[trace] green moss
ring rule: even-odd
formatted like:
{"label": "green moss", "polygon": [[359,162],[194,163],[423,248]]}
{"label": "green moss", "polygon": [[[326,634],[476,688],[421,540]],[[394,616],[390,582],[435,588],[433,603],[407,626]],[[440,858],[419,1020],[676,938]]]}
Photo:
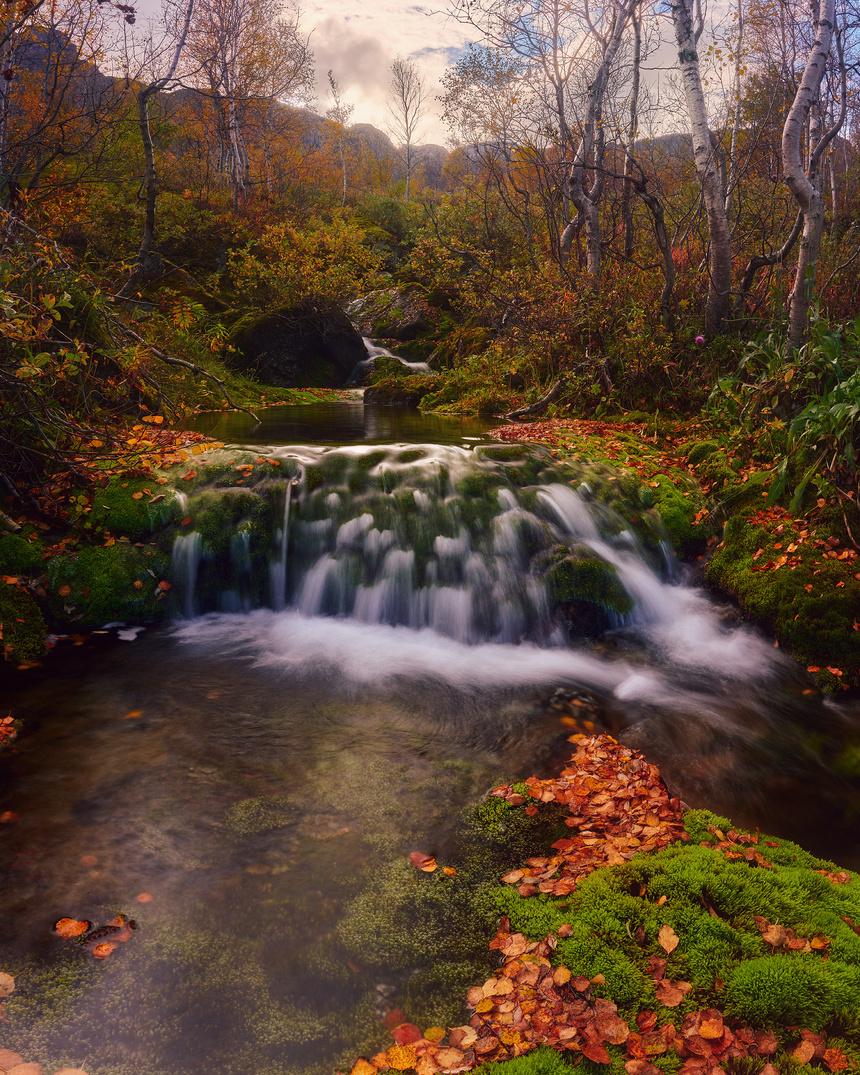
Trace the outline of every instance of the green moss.
{"label": "green moss", "polygon": [[[51,612],[58,620],[79,622],[81,626],[101,624],[113,620],[147,622],[163,618],[166,614],[166,601],[158,583],[167,580],[169,565],[168,559],[155,548],[134,546],[126,542],[118,542],[111,547],[87,547],[75,555],[55,557],[49,561],[48,574]],[[67,585],[70,592],[60,593]],[[141,583],[140,588],[135,587],[136,581]]]}
{"label": "green moss", "polygon": [[[132,478],[123,481],[114,477],[107,488],[97,490],[92,499],[92,509],[87,518],[88,523],[94,528],[108,528],[117,534],[136,540],[140,540],[178,520],[181,516],[181,510],[178,502],[170,488],[159,486],[150,479]],[[154,496],[163,496],[163,499],[153,502]],[[142,494],[138,499],[134,499],[135,494]]]}
{"label": "green moss", "polygon": [[296,819],[296,809],[282,796],[264,796],[243,800],[230,807],[225,818],[225,826],[234,836],[241,837],[284,827],[293,823]]}
{"label": "green moss", "polygon": [[8,657],[17,662],[26,662],[34,659],[43,652],[47,633],[43,616],[37,604],[28,593],[7,584],[0,584],[0,638],[3,650]]}
{"label": "green moss", "polygon": [[686,454],[686,460],[689,465],[694,466],[699,464],[710,457],[715,453],[722,451],[721,445],[718,442],[711,440],[696,442],[688,442],[679,446],[679,451]]}
{"label": "green moss", "polygon": [[36,573],[41,569],[43,548],[40,542],[36,541],[30,542],[18,534],[0,533],[0,574],[13,575],[27,575]]}
{"label": "green moss", "polygon": [[741,963],[728,978],[726,993],[726,1011],[730,1016],[759,1027],[768,1027],[774,1024],[798,1025],[819,1031],[845,1011],[856,1010],[860,993],[860,967],[848,967],[830,959],[826,963],[814,954],[768,955]]}
{"label": "green moss", "polygon": [[622,585],[615,567],[599,558],[577,553],[557,562],[548,571],[546,575],[552,600],[555,604],[574,601],[582,601],[597,605],[620,615],[628,614],[633,609],[633,601]]}
{"label": "green moss", "polygon": [[575,1068],[579,1073],[583,1072],[582,1058],[577,1053],[576,1057],[581,1063],[575,1063],[573,1054],[569,1058],[547,1047],[541,1047],[523,1056],[513,1058],[505,1062],[502,1068],[495,1062],[484,1064],[475,1069],[476,1075],[569,1075]]}
{"label": "green moss", "polygon": [[[856,671],[860,665],[860,633],[854,630],[857,609],[860,605],[860,582],[846,575],[840,563],[822,557],[820,551],[806,543],[799,549],[800,563],[773,567],[781,553],[773,547],[774,539],[768,531],[737,515],[727,523],[722,543],[708,566],[707,579],[736,598],[747,613],[776,633],[782,643],[803,663],[819,667],[818,682],[826,690],[837,689],[848,682],[855,685],[859,682]],[[827,671],[827,666],[840,668],[844,675],[837,676]],[[783,537],[779,544],[785,545],[788,539]]]}
{"label": "green moss", "polygon": [[706,541],[714,532],[713,525],[707,521],[697,524],[695,518],[697,512],[704,510],[706,506],[698,485],[688,477],[675,479],[658,473],[655,478],[657,485],[654,489],[654,505],[660,516],[675,550],[682,557],[689,557],[703,551]]}

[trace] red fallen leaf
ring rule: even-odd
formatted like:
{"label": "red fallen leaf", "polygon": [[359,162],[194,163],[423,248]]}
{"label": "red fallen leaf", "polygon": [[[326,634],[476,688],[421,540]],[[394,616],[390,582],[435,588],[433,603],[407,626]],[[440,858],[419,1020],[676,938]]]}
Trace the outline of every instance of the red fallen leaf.
{"label": "red fallen leaf", "polygon": [[20,816],[19,814],[13,811],[4,811],[0,816],[0,823],[11,823],[19,820]]}
{"label": "red fallen leaf", "polygon": [[658,942],[663,949],[667,954],[671,954],[677,947],[679,943],[679,939],[673,928],[667,924],[660,927],[658,935]]}
{"label": "red fallen leaf", "polygon": [[616,1014],[606,1011],[596,1013],[593,1024],[603,1042],[611,1044],[621,1044],[628,1040],[630,1033],[629,1028],[623,1019]]}
{"label": "red fallen leaf", "polygon": [[502,876],[500,880],[504,883],[509,884],[513,884],[522,879],[524,875],[523,870],[512,870]]}
{"label": "red fallen leaf", "polygon": [[652,1011],[640,1011],[636,1017],[636,1021],[637,1025],[642,1032],[648,1032],[656,1026],[656,1014]]}
{"label": "red fallen leaf", "polygon": [[659,1069],[649,1061],[644,1059],[634,1059],[626,1062],[624,1066],[628,1075],[662,1075]]}
{"label": "red fallen leaf", "polygon": [[595,1063],[607,1064],[611,1063],[611,1058],[604,1045],[597,1042],[588,1042],[582,1046],[582,1054]]}
{"label": "red fallen leaf", "polygon": [[167,593],[171,588],[171,583],[165,580],[161,580],[157,585],[157,589]]}
{"label": "red fallen leaf", "polygon": [[413,866],[424,872],[433,872],[437,867],[436,860],[432,857],[420,852],[412,852],[409,857]]}
{"label": "red fallen leaf", "polygon": [[447,1069],[453,1069],[457,1070],[457,1065],[462,1064],[465,1058],[465,1054],[458,1048],[449,1045],[449,1047],[440,1049],[435,1058],[440,1067]]}
{"label": "red fallen leaf", "polygon": [[145,903],[150,902],[154,899],[151,894],[144,892],[136,896],[136,901],[140,903]]}
{"label": "red fallen leaf", "polygon": [[184,517],[181,522],[181,526],[186,526],[191,525],[192,521],[192,517]]}
{"label": "red fallen leaf", "polygon": [[395,1008],[385,1016],[383,1023],[387,1030],[391,1030],[407,1021],[404,1013],[399,1008]]}
{"label": "red fallen leaf", "polygon": [[391,1030],[392,1037],[397,1045],[407,1045],[421,1040],[423,1036],[417,1026],[409,1023],[403,1023]]}
{"label": "red fallen leaf", "polygon": [[763,1056],[775,1054],[778,1050],[779,1046],[775,1033],[771,1030],[766,1030],[762,1031],[756,1031],[754,1035],[755,1041],[755,1048],[758,1054]]}
{"label": "red fallen leaf", "polygon": [[485,1055],[494,1051],[499,1047],[500,1043],[498,1038],[493,1033],[476,1040],[472,1047],[476,1055]]}
{"label": "red fallen leaf", "polygon": [[658,984],[656,988],[656,997],[659,1002],[667,1008],[674,1008],[680,1005],[684,997],[692,988],[691,983],[683,982],[673,983],[668,979],[662,979]]}
{"label": "red fallen leaf", "polygon": [[102,942],[94,947],[92,950],[93,954],[96,959],[105,959],[109,957],[114,950],[118,947],[115,943],[107,942]]}
{"label": "red fallen leaf", "polygon": [[468,1049],[477,1039],[477,1033],[475,1029],[470,1026],[461,1026],[452,1028],[449,1033],[449,1045],[454,1048],[458,1049]]}

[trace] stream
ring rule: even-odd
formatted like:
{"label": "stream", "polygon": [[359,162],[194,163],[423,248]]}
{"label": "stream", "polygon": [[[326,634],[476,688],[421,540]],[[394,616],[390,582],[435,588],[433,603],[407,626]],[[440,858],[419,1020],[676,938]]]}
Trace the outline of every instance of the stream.
{"label": "stream", "polygon": [[[421,977],[420,954],[386,963],[383,907],[375,927],[368,893],[411,882],[409,852],[456,857],[459,816],[496,783],[557,769],[573,732],[609,731],[659,764],[673,795],[810,847],[848,867],[860,866],[857,779],[845,762],[845,743],[858,735],[858,708],[820,698],[805,675],[767,639],[687,581],[646,502],[624,507],[612,474],[598,467],[572,469],[542,448],[494,445],[482,424],[351,402],[267,409],[258,429],[245,414],[198,416],[196,429],[250,451],[241,479],[225,451],[218,476],[180,496],[190,523],[173,545],[173,625],[139,632],[116,626],[61,642],[43,666],[13,677],[3,704],[25,723],[15,751],[0,759],[3,969],[17,977],[17,992],[5,1001],[0,1044],[46,1065],[84,1067],[92,1075],[180,1075],[217,1070],[228,1075],[328,1075],[386,1039],[383,1016]],[[103,925],[120,913],[136,920],[135,934],[103,961],[51,931],[63,916]]]}

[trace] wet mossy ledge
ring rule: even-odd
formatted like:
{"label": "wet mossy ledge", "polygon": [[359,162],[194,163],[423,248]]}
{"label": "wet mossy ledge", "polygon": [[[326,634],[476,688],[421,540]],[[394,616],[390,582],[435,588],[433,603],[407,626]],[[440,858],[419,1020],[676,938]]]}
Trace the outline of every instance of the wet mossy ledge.
{"label": "wet mossy ledge", "polygon": [[[272,563],[277,555],[287,496],[299,498],[302,526],[341,525],[357,512],[381,532],[391,530],[415,554],[418,585],[423,585],[424,561],[433,556],[437,534],[451,542],[467,531],[477,541],[492,543],[492,528],[506,489],[515,492],[523,513],[512,521],[516,540],[530,561],[529,570],[545,580],[551,601],[562,610],[573,633],[593,635],[624,622],[633,607],[614,567],[581,544],[554,545],[547,522],[530,514],[549,510],[540,502],[541,490],[562,486],[576,491],[607,540],[633,540],[655,570],[663,570],[670,535],[659,510],[661,490],[597,461],[561,461],[541,446],[488,444],[475,448],[473,467],[461,459],[429,462],[426,448],[307,449],[304,457],[214,447],[147,478],[113,476],[74,499],[75,527],[70,539],[48,547],[36,533],[0,536],[0,572],[21,609],[29,629],[28,635],[10,626],[6,631],[7,657],[23,663],[38,655],[47,625],[56,630],[100,627],[107,623],[146,624],[223,607],[222,592],[233,579],[237,609],[270,605]],[[193,536],[199,543],[202,564],[195,607],[189,611],[177,586],[177,543]],[[431,495],[416,512],[416,498],[425,488]]]}

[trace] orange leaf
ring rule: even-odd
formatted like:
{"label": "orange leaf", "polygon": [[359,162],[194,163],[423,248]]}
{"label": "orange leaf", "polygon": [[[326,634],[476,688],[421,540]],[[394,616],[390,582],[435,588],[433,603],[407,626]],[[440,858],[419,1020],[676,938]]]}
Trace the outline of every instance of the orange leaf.
{"label": "orange leaf", "polygon": [[171,583],[167,581],[163,580],[158,583],[157,588],[162,591],[166,592],[171,589]]}
{"label": "orange leaf", "polygon": [[71,585],[65,584],[59,588],[57,592],[59,596],[63,597],[68,596],[71,592]]}
{"label": "orange leaf", "polygon": [[141,492],[136,492],[132,494],[131,499],[135,500],[139,500],[143,498],[143,493]]}
{"label": "orange leaf", "polygon": [[424,872],[433,872],[437,867],[437,863],[433,857],[420,852],[412,852],[409,857],[413,866]]}
{"label": "orange leaf", "polygon": [[707,1009],[702,1013],[702,1019],[699,1030],[699,1036],[707,1040],[715,1040],[721,1038],[723,1034],[724,1028],[722,1013],[716,1009]]}
{"label": "orange leaf", "polygon": [[117,947],[116,943],[104,942],[95,946],[92,950],[96,959],[106,959]]}
{"label": "orange leaf", "polygon": [[801,1064],[806,1064],[813,1058],[815,1051],[814,1045],[809,1041],[803,1039],[790,1055]]}
{"label": "orange leaf", "polygon": [[677,947],[679,943],[679,939],[673,928],[667,924],[660,927],[658,935],[658,941],[661,947],[667,954],[671,954]]}
{"label": "orange leaf", "polygon": [[385,1053],[385,1057],[388,1063],[393,1070],[404,1071],[414,1067],[417,1059],[417,1055],[414,1048],[410,1045],[394,1045]]}
{"label": "orange leaf", "polygon": [[443,873],[448,876],[455,876],[457,872],[455,868],[448,866],[443,867]]}
{"label": "orange leaf", "polygon": [[150,902],[154,899],[150,893],[142,892],[136,898],[137,903],[146,903]]}
{"label": "orange leaf", "polygon": [[845,1069],[848,1065],[848,1060],[844,1053],[838,1048],[832,1047],[825,1050],[823,1057],[824,1063],[831,1072],[836,1072]]}
{"label": "orange leaf", "polygon": [[673,983],[668,979],[662,979],[658,984],[656,988],[656,997],[659,1002],[666,1007],[671,1008],[677,1007],[682,1001],[687,992],[689,992],[692,987],[690,983],[684,982]]}
{"label": "orange leaf", "polygon": [[143,582],[139,580],[135,580],[133,584],[133,588],[140,590],[143,588]]}
{"label": "orange leaf", "polygon": [[63,939],[70,939],[80,935],[90,929],[92,924],[87,921],[81,921],[70,918],[62,918],[55,923],[53,928],[54,932]]}

